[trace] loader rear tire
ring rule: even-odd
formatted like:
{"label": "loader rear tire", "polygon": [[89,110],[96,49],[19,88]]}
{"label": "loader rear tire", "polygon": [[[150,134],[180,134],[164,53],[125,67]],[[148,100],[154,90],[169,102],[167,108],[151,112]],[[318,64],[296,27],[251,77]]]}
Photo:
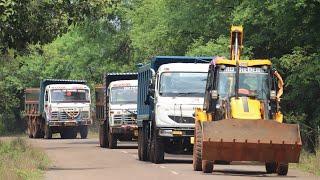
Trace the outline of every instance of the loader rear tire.
{"label": "loader rear tire", "polygon": [[193,155],[193,167],[194,171],[202,171],[202,135],[200,123],[197,121],[195,125],[195,131],[194,140]]}
{"label": "loader rear tire", "polygon": [[288,163],[279,163],[277,169],[277,174],[280,176],[286,176],[288,172],[288,167],[289,167]]}
{"label": "loader rear tire", "polygon": [[99,141],[100,147],[105,148],[106,148],[108,144],[109,144],[107,135],[106,131],[106,127],[105,124],[101,124],[103,125],[100,125],[99,132]]}
{"label": "loader rear tire", "polygon": [[275,173],[277,172],[277,163],[275,162],[267,162],[265,163],[266,171],[268,174]]}
{"label": "loader rear tire", "polygon": [[203,173],[212,173],[213,171],[213,161],[207,160],[202,160],[202,169]]}

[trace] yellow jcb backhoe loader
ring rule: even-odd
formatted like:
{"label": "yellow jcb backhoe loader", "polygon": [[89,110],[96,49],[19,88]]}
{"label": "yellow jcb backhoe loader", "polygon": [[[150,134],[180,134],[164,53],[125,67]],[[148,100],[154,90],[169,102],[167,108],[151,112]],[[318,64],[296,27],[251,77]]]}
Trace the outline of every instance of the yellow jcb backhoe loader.
{"label": "yellow jcb backhoe loader", "polygon": [[266,59],[246,60],[240,60],[240,55],[242,50],[243,34],[243,30],[242,26],[231,26],[231,43],[230,52],[231,56],[230,60],[219,57],[213,60],[209,68],[203,109],[199,108],[195,109],[195,131],[193,161],[194,170],[210,174],[213,170],[213,163],[220,161],[257,161],[265,163],[267,173],[276,173],[279,175],[287,175],[288,169],[288,163],[298,163],[302,144],[298,125],[294,124],[284,124],[279,105],[280,97],[283,92],[283,82],[281,76],[272,67],[271,61]]}

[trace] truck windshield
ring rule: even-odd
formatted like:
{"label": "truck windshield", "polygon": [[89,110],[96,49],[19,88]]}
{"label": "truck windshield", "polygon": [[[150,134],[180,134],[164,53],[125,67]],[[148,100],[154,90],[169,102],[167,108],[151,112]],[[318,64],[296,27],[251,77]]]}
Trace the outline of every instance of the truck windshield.
{"label": "truck windshield", "polygon": [[[250,68],[248,71],[248,68],[241,68],[239,74],[239,95],[242,96],[253,96],[257,98],[257,99],[261,99],[264,100],[268,98],[269,88],[268,77],[268,73],[264,72],[261,68]],[[220,72],[218,88],[219,96],[221,98],[231,97],[235,95],[235,80],[236,82],[235,73],[235,68],[229,67],[225,70]]]}
{"label": "truck windshield", "polygon": [[90,102],[90,97],[89,92],[88,90],[80,89],[82,90],[72,89],[54,89],[52,90],[51,91],[51,101],[54,102],[58,103],[59,102]]}
{"label": "truck windshield", "polygon": [[137,102],[137,86],[127,86],[125,87],[113,87],[111,88],[111,92],[110,103],[113,104],[136,104]]}
{"label": "truck windshield", "polygon": [[207,74],[206,72],[166,72],[161,74],[160,83],[159,94],[162,96],[172,97],[173,96],[196,97],[202,97],[204,96],[205,88],[206,84]]}

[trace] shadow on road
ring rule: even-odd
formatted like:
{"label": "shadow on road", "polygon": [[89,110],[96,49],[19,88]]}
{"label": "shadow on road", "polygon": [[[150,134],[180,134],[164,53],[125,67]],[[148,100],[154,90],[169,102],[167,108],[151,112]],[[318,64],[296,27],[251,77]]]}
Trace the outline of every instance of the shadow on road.
{"label": "shadow on road", "polygon": [[230,176],[241,176],[256,177],[260,177],[277,178],[293,178],[297,176],[280,176],[274,175],[276,176],[271,176],[265,172],[263,171],[250,171],[234,170],[230,169],[232,170],[213,170],[215,171],[211,174],[206,174],[209,175],[213,175]]}
{"label": "shadow on road", "polygon": [[91,167],[85,168],[87,167],[77,168],[69,168],[55,167],[51,167],[46,170],[48,171],[64,171],[64,170],[68,171],[70,170],[75,171],[90,170],[105,169],[105,167]]}
{"label": "shadow on road", "polygon": [[193,161],[189,159],[165,159],[164,163],[173,164],[192,164]]}

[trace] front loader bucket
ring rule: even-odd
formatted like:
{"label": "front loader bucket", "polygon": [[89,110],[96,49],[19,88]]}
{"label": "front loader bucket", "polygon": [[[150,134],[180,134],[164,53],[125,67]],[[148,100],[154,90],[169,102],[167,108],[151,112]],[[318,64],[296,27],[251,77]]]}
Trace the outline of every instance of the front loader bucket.
{"label": "front loader bucket", "polygon": [[299,162],[299,158],[302,144],[298,125],[294,124],[287,124],[281,123],[271,120],[242,120],[226,119],[224,120],[208,122],[203,122],[203,140],[202,159],[205,160],[242,161],[250,161],[296,163]]}

